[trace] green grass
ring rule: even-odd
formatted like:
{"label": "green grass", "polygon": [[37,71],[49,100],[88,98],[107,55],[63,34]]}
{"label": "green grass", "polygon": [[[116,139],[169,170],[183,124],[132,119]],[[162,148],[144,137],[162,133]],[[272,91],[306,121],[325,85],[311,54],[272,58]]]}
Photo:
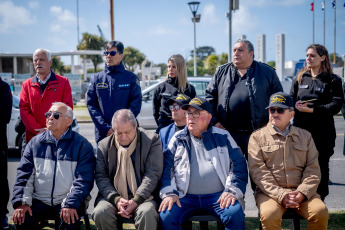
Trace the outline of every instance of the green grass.
{"label": "green grass", "polygon": [[87,110],[87,106],[85,105],[73,105],[73,110]]}
{"label": "green grass", "polygon": [[[345,211],[333,211],[335,212],[330,212],[330,217],[328,225],[328,230],[345,230]],[[245,229],[252,230],[258,230],[259,228],[259,222],[260,222],[258,217],[246,217],[245,222]],[[291,220],[283,220],[282,227],[283,230],[286,230],[291,229]],[[48,227],[42,228],[48,230],[53,230],[54,228],[54,221],[49,221],[49,223]],[[209,229],[211,230],[215,230],[217,229],[216,224],[216,222],[209,222]],[[305,220],[301,220],[301,229],[306,229],[307,227],[307,221]],[[134,230],[135,228],[133,224],[124,224],[124,229],[132,229]],[[195,230],[199,229],[199,223],[197,222],[193,222],[193,228],[191,229]],[[92,230],[96,230],[96,228],[93,221],[90,219],[91,228]],[[13,226],[13,222],[10,222],[10,228],[11,230],[15,230],[15,227]],[[81,230],[85,230],[85,226],[83,225]]]}

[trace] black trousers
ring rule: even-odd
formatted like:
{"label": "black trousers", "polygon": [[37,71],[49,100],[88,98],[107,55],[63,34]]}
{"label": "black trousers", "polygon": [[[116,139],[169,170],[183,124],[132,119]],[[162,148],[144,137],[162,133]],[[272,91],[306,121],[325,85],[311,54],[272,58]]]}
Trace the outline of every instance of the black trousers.
{"label": "black trousers", "polygon": [[[249,140],[251,133],[249,132],[235,132],[231,131],[230,133],[233,138],[237,144],[239,146],[247,161],[248,163],[248,146]],[[252,190],[255,191],[256,185],[250,176],[250,181]]]}
{"label": "black trousers", "polygon": [[7,175],[8,172],[7,171],[8,166],[7,161],[7,150],[0,149],[0,188],[1,193],[0,198],[1,196],[0,203],[0,215],[5,215],[8,213],[7,206],[9,199],[9,189]]}

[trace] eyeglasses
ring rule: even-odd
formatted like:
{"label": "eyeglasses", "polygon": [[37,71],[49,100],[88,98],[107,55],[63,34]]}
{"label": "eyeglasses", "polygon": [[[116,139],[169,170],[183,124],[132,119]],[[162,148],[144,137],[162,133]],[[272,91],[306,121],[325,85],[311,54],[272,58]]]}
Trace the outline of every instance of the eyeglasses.
{"label": "eyeglasses", "polygon": [[199,118],[201,114],[203,111],[199,111],[197,110],[192,113],[190,112],[185,112],[185,117],[193,116],[193,118]]}
{"label": "eyeglasses", "polygon": [[286,109],[287,108],[269,108],[269,112],[272,114],[273,114],[277,111],[278,114],[284,114],[284,113]]}
{"label": "eyeglasses", "polygon": [[111,56],[115,56],[117,54],[115,53],[119,53],[115,51],[109,51],[111,52],[107,51],[106,51],[105,50],[104,55],[107,56],[110,54]]}
{"label": "eyeglasses", "polygon": [[175,110],[178,110],[182,107],[179,105],[171,105],[170,104],[169,109],[172,110],[175,108]]}
{"label": "eyeglasses", "polygon": [[69,117],[65,115],[61,115],[61,113],[59,112],[53,112],[55,113],[50,112],[46,112],[45,115],[46,119],[48,119],[52,116],[50,115],[53,115],[54,119],[58,120],[60,116],[61,117]]}

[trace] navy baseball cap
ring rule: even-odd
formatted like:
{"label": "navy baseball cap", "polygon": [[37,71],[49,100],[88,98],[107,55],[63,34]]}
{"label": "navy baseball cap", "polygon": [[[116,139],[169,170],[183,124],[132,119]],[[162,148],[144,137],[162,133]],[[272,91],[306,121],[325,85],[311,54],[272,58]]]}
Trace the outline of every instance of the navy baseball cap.
{"label": "navy baseball cap", "polygon": [[172,97],[167,101],[168,105],[172,105],[175,102],[180,105],[183,106],[181,105],[187,104],[189,103],[191,99],[187,95],[183,94],[179,94],[176,96]]}
{"label": "navy baseball cap", "polygon": [[212,109],[211,105],[206,99],[198,97],[194,97],[189,103],[182,106],[183,111],[184,110],[188,110],[189,106],[191,106],[196,109],[199,110],[204,110],[208,112],[208,113],[212,113]]}
{"label": "navy baseball cap", "polygon": [[265,108],[267,109],[271,107],[276,107],[288,109],[286,108],[292,108],[294,107],[293,102],[293,100],[291,96],[284,92],[279,92],[272,95],[271,94],[269,106]]}

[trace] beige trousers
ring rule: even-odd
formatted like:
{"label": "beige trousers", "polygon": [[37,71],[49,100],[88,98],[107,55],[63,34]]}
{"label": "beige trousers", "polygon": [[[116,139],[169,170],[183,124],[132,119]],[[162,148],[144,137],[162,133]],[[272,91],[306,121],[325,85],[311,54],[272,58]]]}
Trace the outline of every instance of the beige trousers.
{"label": "beige trousers", "polygon": [[[320,230],[327,229],[328,221],[329,217],[327,208],[321,200],[319,195],[315,194],[311,199],[306,201],[302,202],[299,208],[293,210],[304,218],[308,221],[308,230]],[[268,229],[270,230],[281,229],[282,216],[286,210],[286,209],[279,204],[273,199],[266,195],[262,193],[257,193],[255,196],[257,206],[260,211],[260,219],[262,226],[264,230]]]}
{"label": "beige trousers", "polygon": [[[157,204],[155,200],[151,200],[145,202],[138,206],[138,208],[134,211],[133,215],[135,223],[135,228],[139,230],[153,230],[157,229],[159,218],[157,211]],[[117,229],[117,218],[123,218],[116,215],[117,209],[109,202],[103,199],[97,204],[98,205],[94,208],[94,212],[92,213],[92,217],[98,230],[112,230]]]}

